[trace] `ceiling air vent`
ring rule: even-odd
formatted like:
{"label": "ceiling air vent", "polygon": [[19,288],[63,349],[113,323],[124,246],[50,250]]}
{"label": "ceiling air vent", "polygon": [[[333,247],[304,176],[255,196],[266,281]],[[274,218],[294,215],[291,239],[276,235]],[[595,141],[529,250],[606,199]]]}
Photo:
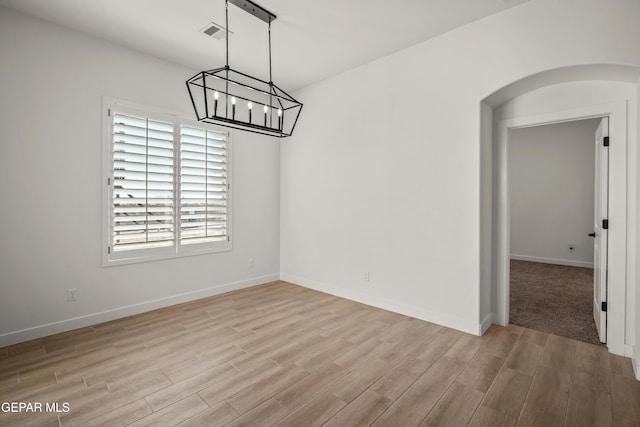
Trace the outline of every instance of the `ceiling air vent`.
{"label": "ceiling air vent", "polygon": [[[226,31],[223,27],[213,22],[211,22],[204,27],[201,31],[205,34],[219,40],[225,39]],[[233,34],[230,30],[228,34]]]}

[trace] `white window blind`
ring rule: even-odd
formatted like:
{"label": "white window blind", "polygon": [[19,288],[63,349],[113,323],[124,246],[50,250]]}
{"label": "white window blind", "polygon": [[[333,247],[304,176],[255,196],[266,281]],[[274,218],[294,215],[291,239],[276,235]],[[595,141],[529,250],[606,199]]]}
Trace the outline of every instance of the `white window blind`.
{"label": "white window blind", "polygon": [[113,134],[113,251],[167,246],[172,246],[174,238],[174,225],[173,124],[134,116],[116,113],[114,117]]}
{"label": "white window blind", "polygon": [[181,126],[180,131],[180,244],[188,244],[221,241],[227,240],[227,194],[228,190],[227,173],[227,138],[226,133],[203,128],[188,126]]}
{"label": "white window blind", "polygon": [[105,162],[104,175],[107,188],[103,213],[104,237],[103,266],[141,262],[232,250],[231,227],[231,135],[228,130],[162,111],[105,98],[104,110],[106,119],[104,145]]}

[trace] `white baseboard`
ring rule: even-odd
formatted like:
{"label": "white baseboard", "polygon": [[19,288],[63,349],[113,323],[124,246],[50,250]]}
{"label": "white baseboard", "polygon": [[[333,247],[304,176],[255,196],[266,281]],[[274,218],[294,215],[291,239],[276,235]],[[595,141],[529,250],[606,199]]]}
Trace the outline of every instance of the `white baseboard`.
{"label": "white baseboard", "polygon": [[550,258],[539,257],[524,255],[511,254],[509,259],[515,260],[535,262],[541,263],[570,266],[588,268],[593,268],[593,263],[589,262],[570,260]]}
{"label": "white baseboard", "polygon": [[494,313],[490,313],[483,319],[480,325],[480,335],[483,335],[490,326],[494,323],[494,319],[495,317]]}
{"label": "white baseboard", "polygon": [[636,379],[640,381],[640,355],[639,355],[637,350],[637,346],[632,346],[632,357],[631,355],[633,369],[635,374]]}
{"label": "white baseboard", "polygon": [[271,274],[240,281],[219,285],[213,287],[157,299],[104,311],[41,325],[0,335],[0,348],[10,345],[54,334],[97,324],[142,313],[153,310],[220,294],[253,286],[279,280],[279,274]]}
{"label": "white baseboard", "polygon": [[483,325],[441,313],[435,312],[411,305],[371,295],[363,292],[327,284],[299,277],[282,272],[279,279],[287,282],[354,301],[379,308],[416,318],[478,336],[483,334]]}

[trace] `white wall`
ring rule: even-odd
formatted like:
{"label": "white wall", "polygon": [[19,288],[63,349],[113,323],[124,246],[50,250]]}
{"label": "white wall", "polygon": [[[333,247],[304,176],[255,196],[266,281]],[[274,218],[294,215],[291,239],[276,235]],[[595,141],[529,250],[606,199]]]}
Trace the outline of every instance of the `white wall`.
{"label": "white wall", "polygon": [[[277,279],[279,270],[279,143],[237,131],[233,137],[233,172],[234,184],[233,251],[171,260],[103,268],[101,264],[102,154],[102,97],[106,96],[192,115],[184,81],[196,72],[4,9],[0,8],[0,140],[3,149],[0,158],[0,283],[0,346],[14,342],[232,289]],[[78,302],[66,303],[66,288],[78,288]],[[252,270],[247,263],[251,257],[256,261]]]}
{"label": "white wall", "polygon": [[[486,313],[481,313],[480,286],[481,267],[480,164],[480,101],[501,87],[541,71],[579,64],[619,63],[640,65],[640,50],[636,49],[640,34],[640,5],[634,1],[602,2],[598,0],[533,0],[510,10],[476,22],[299,91],[296,95],[305,102],[305,110],[295,135],[281,149],[281,277],[294,282],[410,314],[478,334]],[[370,272],[371,282],[363,280],[365,270]]]}
{"label": "white wall", "polygon": [[[593,239],[586,234],[593,231],[594,184],[594,136],[599,120],[591,119],[550,125],[511,130],[509,137],[509,181],[511,225],[511,258],[536,262],[542,262],[593,268]],[[574,251],[569,250],[569,244],[574,245]]]}

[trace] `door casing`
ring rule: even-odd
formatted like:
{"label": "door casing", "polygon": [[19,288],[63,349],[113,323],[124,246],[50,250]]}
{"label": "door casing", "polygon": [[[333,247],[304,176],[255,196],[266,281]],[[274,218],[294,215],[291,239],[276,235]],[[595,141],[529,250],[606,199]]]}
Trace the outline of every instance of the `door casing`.
{"label": "door casing", "polygon": [[501,120],[497,123],[496,132],[495,159],[497,163],[494,168],[495,178],[495,228],[494,232],[495,254],[493,265],[495,269],[495,285],[496,295],[495,320],[498,324],[507,325],[509,320],[509,290],[510,224],[508,158],[508,134],[510,129],[522,128],[584,119],[608,117],[610,138],[609,157],[610,166],[609,175],[609,259],[607,345],[611,353],[630,356],[631,348],[625,345],[626,290],[627,244],[626,226],[627,212],[627,101],[608,103],[526,117]]}

